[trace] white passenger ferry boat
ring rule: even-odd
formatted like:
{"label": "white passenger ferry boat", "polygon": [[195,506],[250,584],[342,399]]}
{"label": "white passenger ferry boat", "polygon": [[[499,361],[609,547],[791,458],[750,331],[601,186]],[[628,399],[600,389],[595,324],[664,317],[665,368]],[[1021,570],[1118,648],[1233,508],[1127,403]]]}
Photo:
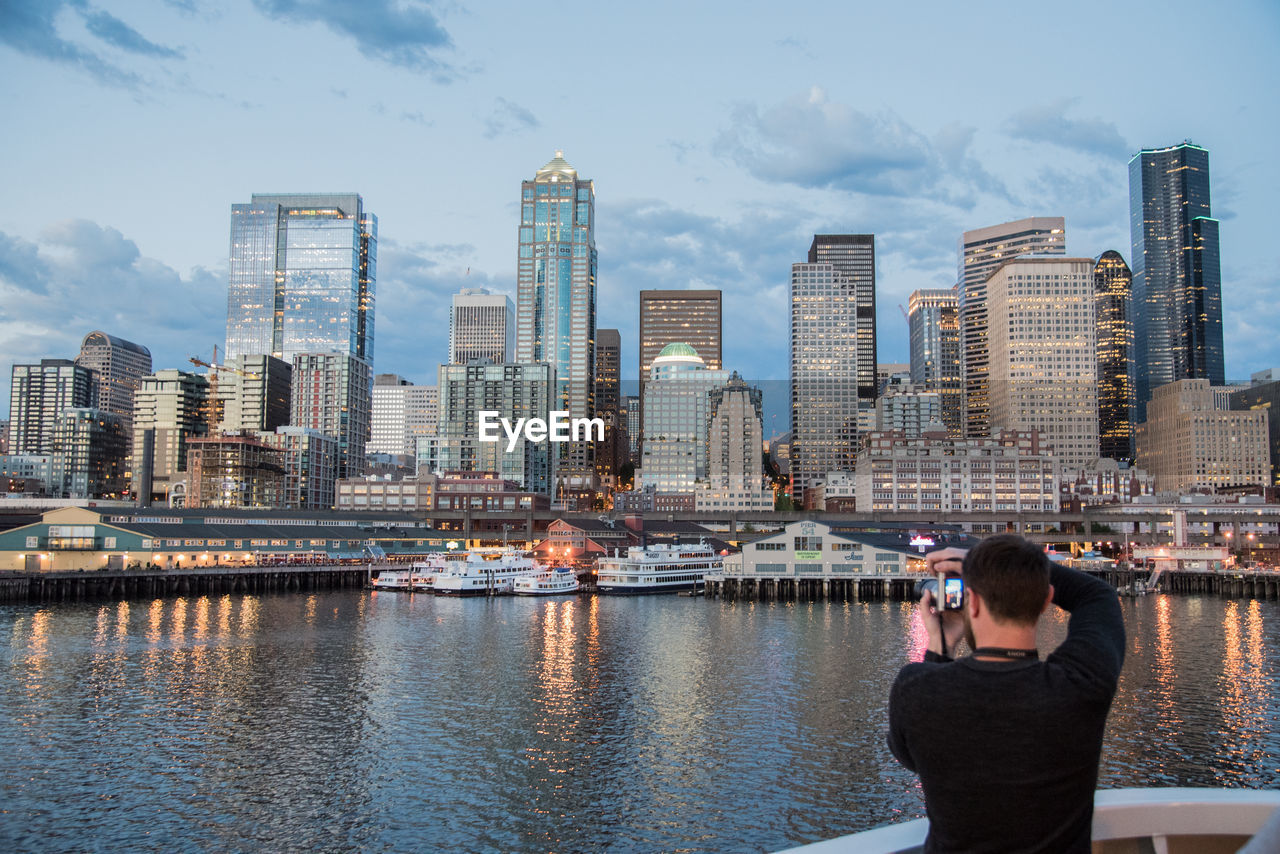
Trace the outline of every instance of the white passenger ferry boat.
{"label": "white passenger ferry boat", "polygon": [[435,577],[433,589],[437,595],[491,595],[512,593],[515,579],[536,575],[545,572],[545,568],[530,558],[514,551],[506,551],[491,559],[476,553],[469,554],[465,560],[451,563],[446,569]]}
{"label": "white passenger ferry boat", "polygon": [[532,576],[528,576],[515,579],[513,583],[513,591],[516,595],[537,596],[569,594],[576,593],[580,588],[580,583],[573,569],[566,567],[557,567],[555,569]]}
{"label": "white passenger ferry boat", "polygon": [[372,587],[377,590],[407,590],[411,589],[413,569],[386,569],[381,571],[371,580]]}
{"label": "white passenger ferry boat", "polygon": [[597,566],[597,591],[602,594],[633,594],[673,592],[702,589],[705,576],[710,573],[723,571],[723,560],[708,544],[700,543],[695,545],[663,544],[628,548],[626,556],[600,557]]}
{"label": "white passenger ferry boat", "polygon": [[416,591],[432,591],[437,577],[458,566],[467,559],[468,553],[464,551],[456,551],[428,555],[424,560],[416,562],[412,565],[411,588]]}

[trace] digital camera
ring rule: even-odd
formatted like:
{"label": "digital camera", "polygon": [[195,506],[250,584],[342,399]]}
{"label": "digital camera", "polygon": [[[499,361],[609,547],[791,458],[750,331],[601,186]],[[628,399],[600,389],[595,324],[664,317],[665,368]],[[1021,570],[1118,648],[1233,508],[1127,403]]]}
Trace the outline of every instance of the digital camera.
{"label": "digital camera", "polygon": [[[926,589],[932,593],[936,608],[945,611],[960,611],[963,605],[964,591],[964,585],[962,577],[940,573],[935,577],[922,579],[916,583],[915,593],[918,599]],[[941,587],[942,595],[938,592]]]}

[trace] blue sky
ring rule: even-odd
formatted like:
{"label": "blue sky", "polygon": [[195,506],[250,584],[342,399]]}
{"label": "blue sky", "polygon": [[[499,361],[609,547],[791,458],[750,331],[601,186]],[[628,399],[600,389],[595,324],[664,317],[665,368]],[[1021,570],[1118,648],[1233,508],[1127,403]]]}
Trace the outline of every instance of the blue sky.
{"label": "blue sky", "polygon": [[1090,257],[1113,247],[1129,258],[1127,161],[1137,150],[1191,139],[1211,150],[1213,214],[1221,219],[1227,377],[1280,366],[1279,243],[1270,204],[1279,191],[1280,7],[1272,2],[1198,3],[795,3],[481,4],[330,0],[159,1],[2,0],[0,9],[0,105],[8,125],[0,138],[0,407],[7,407],[10,363],[75,355],[85,332],[98,328],[149,346],[158,368],[180,367],[224,340],[230,206],[257,192],[359,192],[380,221],[375,369],[430,384],[446,350],[448,296],[464,285],[514,293],[518,187],[558,149],[597,187],[598,325],[623,330],[624,376],[635,374],[638,290],[653,287],[724,289],[726,366],[754,379],[783,379],[787,373],[787,281],[815,232],[874,232],[878,259],[878,348],[881,361],[907,362],[906,325],[898,309],[913,289],[952,285],[961,231],[1030,215],[1065,215],[1068,253]]}

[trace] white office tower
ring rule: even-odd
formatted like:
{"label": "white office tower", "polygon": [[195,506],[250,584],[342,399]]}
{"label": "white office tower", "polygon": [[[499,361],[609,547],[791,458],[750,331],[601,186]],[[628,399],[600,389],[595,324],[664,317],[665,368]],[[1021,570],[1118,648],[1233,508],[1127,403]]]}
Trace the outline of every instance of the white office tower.
{"label": "white office tower", "polygon": [[448,364],[462,364],[477,361],[499,364],[513,362],[515,339],[515,318],[514,305],[509,297],[480,288],[474,289],[466,288],[453,296],[450,318]]}
{"label": "white office tower", "polygon": [[989,410],[990,430],[1038,431],[1064,468],[1082,468],[1093,464],[1099,456],[1096,338],[1092,259],[1045,256],[1025,256],[1002,264],[986,282],[986,292],[990,361]]}
{"label": "white office tower", "polygon": [[438,386],[414,385],[396,374],[380,374],[375,377],[372,393],[370,440],[366,448],[366,455],[415,455],[418,438],[437,436],[439,405]]}

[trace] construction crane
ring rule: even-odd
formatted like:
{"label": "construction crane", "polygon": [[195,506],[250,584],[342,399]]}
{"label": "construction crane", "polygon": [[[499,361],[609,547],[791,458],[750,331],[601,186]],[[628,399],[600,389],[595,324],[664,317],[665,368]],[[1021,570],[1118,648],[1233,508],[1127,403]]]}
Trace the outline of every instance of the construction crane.
{"label": "construction crane", "polygon": [[258,373],[244,371],[239,368],[217,363],[218,348],[216,344],[213,349],[213,362],[205,361],[197,356],[189,356],[189,361],[193,364],[207,369],[209,380],[209,391],[204,410],[209,434],[213,434],[222,419],[221,402],[218,397],[218,377],[221,372],[226,371],[248,378],[258,378]]}

